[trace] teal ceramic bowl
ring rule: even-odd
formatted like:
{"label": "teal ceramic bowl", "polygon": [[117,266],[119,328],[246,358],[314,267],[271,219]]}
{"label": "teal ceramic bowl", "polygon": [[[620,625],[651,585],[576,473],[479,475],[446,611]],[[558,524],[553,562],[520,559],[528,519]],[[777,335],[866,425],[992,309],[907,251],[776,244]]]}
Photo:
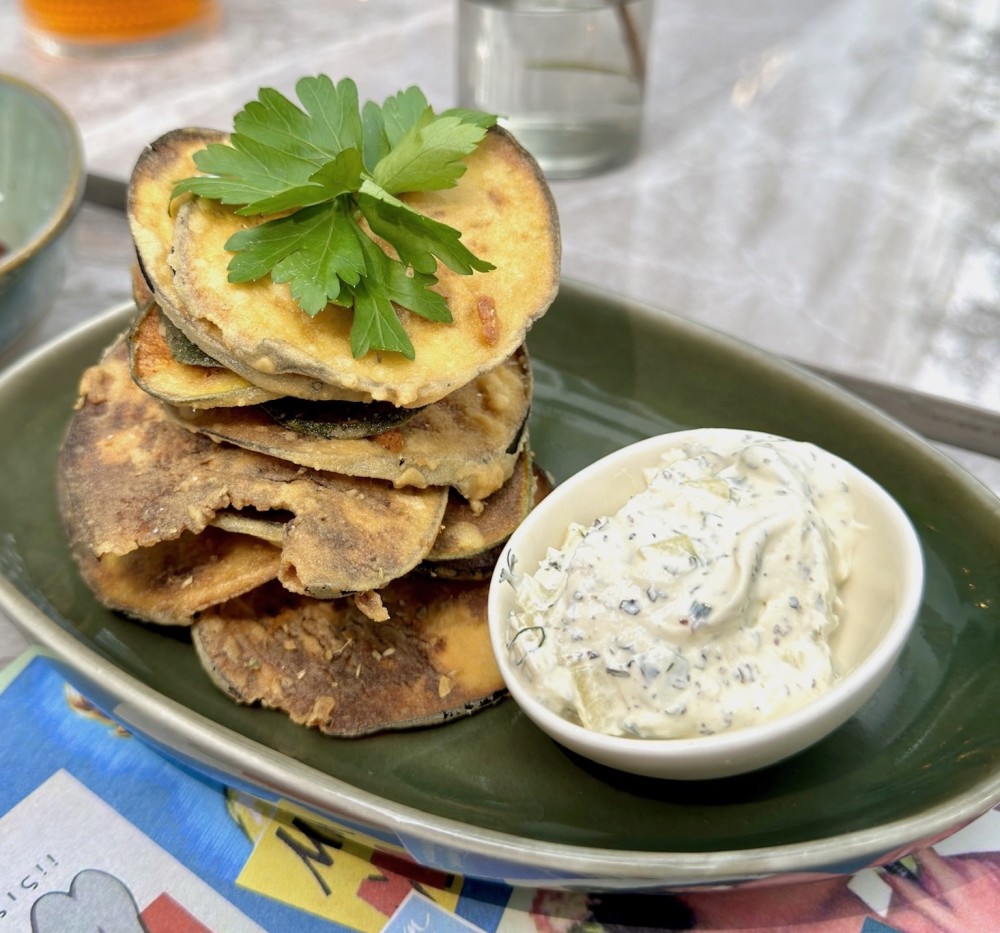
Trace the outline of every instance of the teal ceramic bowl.
{"label": "teal ceramic bowl", "polygon": [[64,278],[67,231],[80,206],[84,184],[83,149],[78,129],[69,115],[48,95],[27,83],[7,75],[0,75],[0,268],[0,351],[50,310]]}

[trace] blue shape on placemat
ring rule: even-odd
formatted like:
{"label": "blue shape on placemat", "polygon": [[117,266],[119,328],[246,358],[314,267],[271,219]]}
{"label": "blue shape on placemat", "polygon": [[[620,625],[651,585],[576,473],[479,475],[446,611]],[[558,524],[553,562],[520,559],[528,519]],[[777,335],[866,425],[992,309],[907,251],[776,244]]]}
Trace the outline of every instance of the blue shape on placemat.
{"label": "blue shape on placemat", "polygon": [[237,886],[235,881],[251,852],[252,843],[228,815],[224,787],[176,766],[140,740],[119,731],[106,720],[70,704],[65,681],[49,660],[40,655],[31,658],[0,694],[0,722],[4,723],[4,753],[0,762],[0,814],[7,812],[61,768],[68,772],[262,927],[274,931],[294,930],[298,933],[349,933],[349,928],[298,910]]}
{"label": "blue shape on placemat", "polygon": [[465,921],[450,913],[430,899],[413,892],[406,899],[384,928],[382,933],[412,933],[412,931],[433,931],[433,933],[472,933],[472,929]]}
{"label": "blue shape on placemat", "polygon": [[867,917],[858,933],[901,933],[898,929],[885,924],[875,918]]}

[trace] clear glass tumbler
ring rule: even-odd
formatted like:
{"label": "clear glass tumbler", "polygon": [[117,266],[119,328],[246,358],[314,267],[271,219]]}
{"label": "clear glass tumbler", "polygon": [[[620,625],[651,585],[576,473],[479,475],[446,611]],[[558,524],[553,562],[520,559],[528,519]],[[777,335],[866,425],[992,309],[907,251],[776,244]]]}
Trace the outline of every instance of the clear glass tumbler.
{"label": "clear glass tumbler", "polygon": [[459,0],[457,44],[458,104],[497,114],[501,121],[536,158],[551,179],[583,176],[622,164],[634,156],[640,143],[647,55],[653,0]]}

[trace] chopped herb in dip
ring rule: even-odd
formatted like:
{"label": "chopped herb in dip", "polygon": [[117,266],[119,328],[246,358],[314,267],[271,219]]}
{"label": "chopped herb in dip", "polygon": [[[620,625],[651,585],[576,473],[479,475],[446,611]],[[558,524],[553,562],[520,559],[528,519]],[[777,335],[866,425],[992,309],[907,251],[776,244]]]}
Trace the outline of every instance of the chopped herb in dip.
{"label": "chopped herb in dip", "polygon": [[851,487],[843,464],[815,446],[785,439],[705,431],[700,440],[671,451],[647,477],[648,485],[613,515],[600,518],[588,528],[572,525],[561,548],[551,550],[533,574],[515,578],[516,604],[510,619],[509,651],[542,701],[556,712],[604,734],[648,738],[678,738],[712,734],[768,720],[796,708],[830,687],[837,677],[827,639],[838,623],[839,588],[848,577],[856,533]]}

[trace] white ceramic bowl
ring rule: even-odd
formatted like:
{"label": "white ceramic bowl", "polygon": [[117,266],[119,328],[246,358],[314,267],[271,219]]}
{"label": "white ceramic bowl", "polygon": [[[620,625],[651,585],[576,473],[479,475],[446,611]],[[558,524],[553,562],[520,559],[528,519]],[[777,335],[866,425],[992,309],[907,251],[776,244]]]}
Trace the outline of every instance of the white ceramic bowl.
{"label": "white ceramic bowl", "polygon": [[793,712],[768,722],[713,735],[679,739],[648,739],[607,736],[570,721],[540,703],[509,656],[507,624],[515,593],[504,572],[512,563],[519,573],[533,573],[550,546],[559,547],[571,522],[586,526],[599,517],[615,513],[631,495],[645,487],[644,471],[657,464],[663,451],[705,433],[698,429],[653,437],[614,452],[560,484],[522,523],[501,553],[492,580],[489,599],[489,621],[494,654],[512,697],[539,728],[565,747],[592,760],[627,772],[670,779],[708,779],[751,771],[779,761],[815,743],[849,719],[874,694],[895,663],[917,619],[923,591],[924,565],[918,538],[905,512],[879,484],[849,463],[857,504],[856,518],[866,526],[854,553],[851,574],[841,592],[844,612],[830,642],[838,679],[830,689]]}

